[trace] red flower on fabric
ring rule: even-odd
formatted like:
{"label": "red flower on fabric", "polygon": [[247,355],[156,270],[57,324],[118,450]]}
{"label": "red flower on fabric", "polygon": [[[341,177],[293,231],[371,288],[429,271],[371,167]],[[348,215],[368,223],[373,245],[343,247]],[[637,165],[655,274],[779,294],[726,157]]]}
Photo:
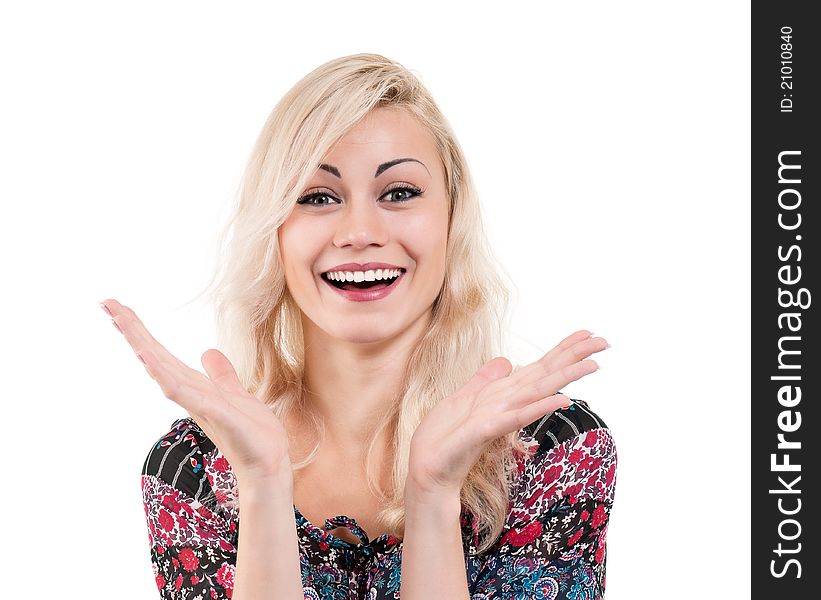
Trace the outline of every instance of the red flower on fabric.
{"label": "red flower on fabric", "polygon": [[604,504],[599,504],[595,509],[593,513],[591,524],[593,527],[597,528],[601,525],[607,521],[607,515]]}
{"label": "red flower on fabric", "polygon": [[580,516],[581,521],[585,521],[589,518],[590,514],[587,510],[583,510]]}
{"label": "red flower on fabric", "polygon": [[584,442],[584,446],[591,448],[597,445],[599,438],[599,434],[598,430],[592,430],[587,432]]}
{"label": "red flower on fabric", "polygon": [[216,574],[216,578],[219,584],[225,589],[227,597],[231,598],[232,596],[234,580],[234,575],[235,571],[233,566],[227,563],[223,563],[220,567]]}
{"label": "red flower on fabric", "polygon": [[221,455],[217,460],[213,462],[212,467],[214,471],[221,472],[227,472],[229,469],[229,464],[227,460]]}
{"label": "red flower on fabric", "polygon": [[195,570],[199,567],[199,562],[198,558],[192,549],[188,547],[183,547],[179,553],[179,559],[181,562],[184,569],[190,572]]}
{"label": "red flower on fabric", "polygon": [[506,532],[501,541],[502,544],[507,543],[513,546],[521,547],[531,543],[542,533],[543,529],[542,523],[538,520],[530,523],[522,528],[512,528]]}
{"label": "red flower on fabric", "polygon": [[160,525],[167,531],[173,530],[174,526],[174,520],[171,514],[163,509],[159,510],[158,518]]}
{"label": "red flower on fabric", "polygon": [[178,576],[175,582],[175,590],[178,591],[182,588],[183,579],[182,575],[178,575]]}
{"label": "red flower on fabric", "polygon": [[191,583],[192,585],[196,585],[199,583],[199,579],[197,575],[192,575],[190,578]]}
{"label": "red flower on fabric", "polygon": [[578,465],[583,459],[585,455],[583,451],[579,448],[575,449],[569,454],[568,459],[572,464]]}
{"label": "red flower on fabric", "polygon": [[565,495],[569,497],[570,504],[574,504],[577,500],[578,495],[583,491],[584,487],[584,482],[578,482],[574,484],[569,486],[565,490]]}
{"label": "red flower on fabric", "polygon": [[165,586],[166,582],[165,578],[160,574],[157,574],[155,578],[156,584],[158,588],[159,591],[162,591],[163,587]]}
{"label": "red flower on fabric", "polygon": [[180,502],[176,500],[173,496],[169,494],[164,494],[161,499],[161,506],[168,510],[172,512],[178,512],[181,510],[182,506]]}
{"label": "red flower on fabric", "polygon": [[227,498],[226,494],[223,490],[219,489],[215,489],[214,492],[217,502],[221,504],[225,502]]}
{"label": "red flower on fabric", "polygon": [[549,485],[559,478],[562,474],[563,468],[561,464],[554,464],[544,470],[542,477],[542,481],[545,485]]}
{"label": "red flower on fabric", "polygon": [[575,545],[579,540],[582,536],[583,532],[583,528],[581,528],[575,532],[569,539],[568,541],[568,545],[571,546]]}
{"label": "red flower on fabric", "polygon": [[551,460],[555,462],[559,462],[563,460],[565,456],[566,450],[563,444],[556,447],[554,451],[555,453],[554,457]]}

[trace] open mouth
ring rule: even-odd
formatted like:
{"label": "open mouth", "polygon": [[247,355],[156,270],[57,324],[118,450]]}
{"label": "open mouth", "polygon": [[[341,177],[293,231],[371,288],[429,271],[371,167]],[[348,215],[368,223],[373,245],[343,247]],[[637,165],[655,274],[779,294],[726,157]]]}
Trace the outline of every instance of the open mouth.
{"label": "open mouth", "polygon": [[[349,280],[341,273],[337,272],[330,272],[322,273],[322,278],[329,284],[341,290],[353,291],[358,290],[375,290],[390,287],[407,271],[403,268],[394,271],[383,273],[379,271],[372,275],[368,275],[368,279],[362,279],[361,281]],[[355,277],[358,278],[362,277],[362,275]]]}

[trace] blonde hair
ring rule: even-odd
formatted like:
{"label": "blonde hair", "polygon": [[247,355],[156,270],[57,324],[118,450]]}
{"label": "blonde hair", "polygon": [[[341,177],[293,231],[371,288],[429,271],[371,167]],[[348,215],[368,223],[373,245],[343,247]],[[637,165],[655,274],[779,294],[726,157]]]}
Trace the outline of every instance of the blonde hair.
{"label": "blonde hair", "polygon": [[[411,437],[424,416],[441,399],[455,392],[487,361],[500,354],[510,295],[494,262],[483,229],[479,203],[463,153],[449,125],[429,93],[416,76],[398,63],[376,54],[357,54],[334,59],[313,70],[286,93],[270,114],[254,146],[239,189],[233,215],[220,234],[214,299],[220,348],[233,363],[245,388],[265,403],[283,420],[294,410],[307,419],[316,435],[316,442],[306,458],[293,466],[297,471],[313,461],[325,434],[321,419],[311,412],[304,399],[304,351],[300,312],[286,286],[277,233],[324,156],[335,143],[374,108],[387,107],[407,111],[432,132],[443,164],[450,204],[445,278],[441,291],[433,303],[431,326],[414,346],[397,395],[370,439],[366,472],[371,490],[384,500],[378,519],[389,534],[404,537],[403,491],[406,478]],[[473,516],[474,532],[480,536],[479,553],[489,548],[501,533],[509,507],[509,493],[517,454],[525,450],[516,431],[491,442],[468,474],[461,491],[462,507]],[[391,489],[381,489],[370,460],[371,450],[386,427],[394,440]]]}

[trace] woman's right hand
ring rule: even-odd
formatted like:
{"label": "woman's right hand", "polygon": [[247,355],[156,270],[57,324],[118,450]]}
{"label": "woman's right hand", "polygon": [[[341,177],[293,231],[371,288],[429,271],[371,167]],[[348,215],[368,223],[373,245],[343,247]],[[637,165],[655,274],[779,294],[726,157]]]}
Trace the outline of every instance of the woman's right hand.
{"label": "woman's right hand", "polygon": [[189,367],[173,355],[151,335],[132,309],[113,299],[109,299],[100,303],[140,359],[151,377],[158,383],[165,396],[182,406],[219,449],[231,465],[239,486],[285,486],[290,493],[293,489],[293,475],[288,449],[288,435],[283,425],[270,408],[242,387],[233,365],[219,350],[209,349],[202,354],[201,361],[207,375]]}

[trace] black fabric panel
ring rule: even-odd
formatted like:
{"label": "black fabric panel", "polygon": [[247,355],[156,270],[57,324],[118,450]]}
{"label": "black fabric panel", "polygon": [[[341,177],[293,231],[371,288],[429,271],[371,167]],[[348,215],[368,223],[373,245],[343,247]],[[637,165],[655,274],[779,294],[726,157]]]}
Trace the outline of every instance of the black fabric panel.
{"label": "black fabric panel", "polygon": [[[142,475],[154,476],[194,498],[199,494],[200,499],[207,496],[211,489],[204,472],[203,463],[203,456],[214,449],[214,445],[191,418],[177,419],[169,431],[153,444],[143,464]],[[190,434],[194,437],[194,443],[184,438]],[[190,462],[193,458],[199,468]]]}
{"label": "black fabric panel", "polygon": [[572,405],[566,409],[559,410],[551,414],[543,423],[541,418],[527,425],[524,429],[530,436],[534,436],[540,445],[539,452],[546,451],[557,445],[547,432],[551,432],[559,444],[572,438],[579,434],[598,428],[607,428],[605,422],[591,410],[588,404],[583,400],[570,398],[573,402],[581,407]]}

